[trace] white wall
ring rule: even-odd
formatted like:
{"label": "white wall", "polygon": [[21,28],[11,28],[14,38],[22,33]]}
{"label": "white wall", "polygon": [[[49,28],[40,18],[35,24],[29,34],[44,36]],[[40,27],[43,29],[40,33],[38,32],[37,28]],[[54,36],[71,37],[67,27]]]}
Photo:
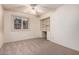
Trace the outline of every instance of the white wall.
{"label": "white wall", "polygon": [[54,11],[55,10],[51,11],[50,11],[40,16],[40,19],[43,19],[51,16]]}
{"label": "white wall", "polygon": [[0,48],[2,46],[3,42],[3,26],[2,28],[3,24],[3,9],[1,5],[0,6]]}
{"label": "white wall", "polygon": [[51,40],[51,41],[64,46],[75,50],[79,51],[79,5],[64,5],[62,6],[60,8],[59,7],[57,11],[56,9],[56,12],[52,15],[50,20],[51,24],[50,23],[51,27],[50,26],[51,31],[50,29],[51,34],[51,38],[48,39]]}
{"label": "white wall", "polygon": [[[21,40],[28,39],[41,37],[40,24],[40,19],[35,17],[35,16],[27,14],[20,13],[16,12],[8,11],[3,12],[5,13],[4,16],[4,31],[5,37],[4,35],[5,39],[5,42],[9,42]],[[13,26],[13,20],[11,19],[11,15],[22,16],[30,18],[29,19],[29,24],[30,22],[29,27],[29,29],[27,30],[17,30],[19,31],[14,30],[12,24]]]}

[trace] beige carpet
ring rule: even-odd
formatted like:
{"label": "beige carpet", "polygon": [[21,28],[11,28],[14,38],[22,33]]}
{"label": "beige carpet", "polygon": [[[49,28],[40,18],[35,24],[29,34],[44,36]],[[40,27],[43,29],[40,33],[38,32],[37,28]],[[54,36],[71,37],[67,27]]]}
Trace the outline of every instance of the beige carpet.
{"label": "beige carpet", "polygon": [[30,39],[28,40],[24,40],[15,42],[5,43],[1,49],[0,50],[0,54],[3,55],[68,55],[66,54],[70,55],[68,54],[74,54],[74,55],[78,54],[79,56],[79,52],[69,49],[54,43],[44,39]]}

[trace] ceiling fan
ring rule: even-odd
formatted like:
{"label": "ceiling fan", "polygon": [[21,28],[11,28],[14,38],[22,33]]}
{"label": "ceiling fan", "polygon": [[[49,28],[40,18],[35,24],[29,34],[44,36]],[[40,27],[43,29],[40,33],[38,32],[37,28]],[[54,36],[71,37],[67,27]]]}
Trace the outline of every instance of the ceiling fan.
{"label": "ceiling fan", "polygon": [[32,9],[35,13],[36,16],[39,17],[40,17],[40,15],[38,9],[36,7],[39,5],[35,4],[30,4],[30,5]]}

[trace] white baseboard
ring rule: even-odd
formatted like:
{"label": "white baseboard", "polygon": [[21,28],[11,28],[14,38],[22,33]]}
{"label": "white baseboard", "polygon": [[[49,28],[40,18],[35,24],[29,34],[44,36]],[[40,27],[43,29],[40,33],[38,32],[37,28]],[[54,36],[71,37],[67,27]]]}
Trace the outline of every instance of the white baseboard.
{"label": "white baseboard", "polygon": [[43,37],[35,37],[37,38],[33,38],[23,39],[15,40],[3,42],[5,43],[14,42],[24,40],[35,39],[39,39]]}
{"label": "white baseboard", "polygon": [[78,51],[79,53],[79,50],[74,48],[72,48],[61,43],[54,40],[48,40],[50,41],[62,46],[66,47],[75,51]]}

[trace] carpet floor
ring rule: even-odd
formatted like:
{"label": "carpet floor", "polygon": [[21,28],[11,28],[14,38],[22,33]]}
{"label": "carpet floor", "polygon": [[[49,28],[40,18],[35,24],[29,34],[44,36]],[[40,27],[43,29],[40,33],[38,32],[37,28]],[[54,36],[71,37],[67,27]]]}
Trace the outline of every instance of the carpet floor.
{"label": "carpet floor", "polygon": [[31,39],[27,40],[23,40],[14,42],[7,43],[6,42],[0,50],[0,54],[3,55],[79,55],[79,52],[73,50],[62,46],[52,42],[48,40],[42,39]]}

